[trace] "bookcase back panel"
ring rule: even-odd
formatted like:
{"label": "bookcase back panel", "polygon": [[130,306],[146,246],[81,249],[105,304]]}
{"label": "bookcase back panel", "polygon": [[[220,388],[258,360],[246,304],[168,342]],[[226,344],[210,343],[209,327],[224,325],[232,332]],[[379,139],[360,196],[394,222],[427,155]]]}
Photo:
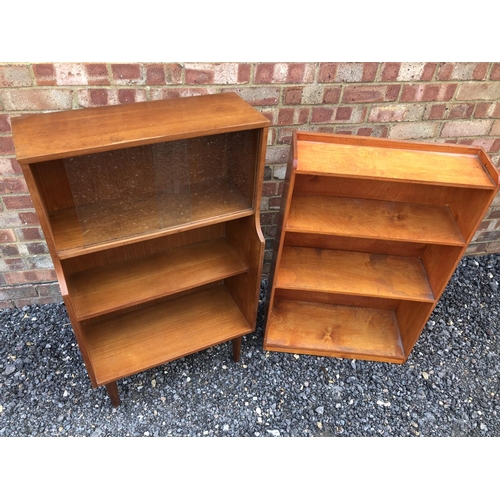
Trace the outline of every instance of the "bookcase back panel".
{"label": "bookcase back panel", "polygon": [[[294,195],[319,195],[392,201],[396,202],[401,201],[411,203],[426,204],[442,206],[448,205],[456,196],[457,188],[397,181],[386,181],[367,179],[358,179],[329,176],[298,174],[295,179]],[[469,191],[465,187],[462,191]]]}

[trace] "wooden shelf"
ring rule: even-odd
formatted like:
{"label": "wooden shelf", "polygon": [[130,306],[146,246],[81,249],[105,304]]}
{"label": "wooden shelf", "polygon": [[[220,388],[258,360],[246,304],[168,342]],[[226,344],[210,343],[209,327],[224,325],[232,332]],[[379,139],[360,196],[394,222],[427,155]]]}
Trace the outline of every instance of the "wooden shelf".
{"label": "wooden shelf", "polygon": [[433,302],[434,298],[422,262],[416,258],[354,252],[285,246],[282,252],[280,268],[278,272],[275,286],[279,288],[365,296],[428,302]]}
{"label": "wooden shelf", "polygon": [[404,241],[459,246],[463,245],[464,241],[448,207],[387,201],[329,196],[298,196],[293,197],[287,222],[286,230],[291,232],[310,233],[360,238],[365,238],[395,241]]}
{"label": "wooden shelf", "polygon": [[142,308],[132,312],[87,323],[84,327],[84,334],[88,351],[95,373],[97,384],[102,385],[187,355],[250,332],[252,328],[245,319],[226,288],[222,285],[210,288]]}
{"label": "wooden shelf", "polygon": [[73,299],[76,315],[79,320],[84,320],[147,302],[155,299],[187,290],[245,272],[249,269],[233,248],[222,238],[179,248],[164,253],[150,255],[137,259],[107,266],[101,266],[70,275],[68,279],[68,287]]}
{"label": "wooden shelf", "polygon": [[269,120],[233,92],[221,94],[13,117],[12,129],[17,158],[21,166],[50,252],[71,323],[93,387],[105,384],[113,406],[118,406],[120,402],[116,380],[231,339],[233,360],[239,361],[242,336],[255,329],[265,245],[260,226],[260,210]]}
{"label": "wooden shelf", "polygon": [[217,182],[198,184],[191,187],[184,197],[176,197],[172,200],[167,199],[159,206],[158,195],[139,200],[117,200],[77,209],[74,207],[53,212],[50,217],[59,258],[64,259],[157,237],[180,231],[184,231],[214,223],[252,215],[254,211],[238,190],[225,181],[220,179]]}
{"label": "wooden shelf", "polygon": [[477,149],[455,148],[444,145],[410,143],[400,144],[404,141],[382,141],[371,138],[367,141],[360,140],[355,144],[336,142],[300,140],[298,144],[298,162],[297,173],[303,173],[319,175],[328,175],[421,183],[426,184],[491,189],[493,181],[479,158]]}
{"label": "wooden shelf", "polygon": [[337,356],[349,358],[372,359],[401,363],[405,359],[398,326],[394,311],[389,310],[341,306],[337,305],[280,299],[275,302],[270,318],[270,324],[267,334],[267,348],[287,352],[325,356]]}
{"label": "wooden shelf", "polygon": [[499,188],[500,180],[498,172],[482,148],[450,144],[436,144],[310,132],[294,131],[281,206],[279,223],[269,282],[264,349],[399,363],[407,360],[425,325]]}

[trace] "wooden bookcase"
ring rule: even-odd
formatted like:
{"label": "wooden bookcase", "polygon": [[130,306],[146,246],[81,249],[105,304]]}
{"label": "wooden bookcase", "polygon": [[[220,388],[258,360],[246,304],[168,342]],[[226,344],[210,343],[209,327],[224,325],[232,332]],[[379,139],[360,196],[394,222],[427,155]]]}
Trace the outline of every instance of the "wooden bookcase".
{"label": "wooden bookcase", "polygon": [[405,362],[498,190],[499,174],[484,151],[478,147],[444,144],[432,144],[320,133],[296,132],[293,136],[269,283],[264,348],[268,350],[399,363]]}
{"label": "wooden bookcase", "polygon": [[71,322],[93,386],[106,385],[113,405],[120,404],[116,380],[226,341],[233,340],[233,360],[239,360],[242,335],[255,330],[265,242],[260,229],[259,210],[269,121],[233,92],[215,95],[156,101],[17,117],[11,120],[17,157],[22,169],[48,245]]}

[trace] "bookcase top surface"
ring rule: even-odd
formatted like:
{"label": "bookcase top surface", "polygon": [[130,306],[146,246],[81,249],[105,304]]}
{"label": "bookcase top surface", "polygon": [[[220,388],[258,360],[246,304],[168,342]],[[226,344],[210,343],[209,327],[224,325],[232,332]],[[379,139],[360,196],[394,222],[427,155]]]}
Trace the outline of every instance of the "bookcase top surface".
{"label": "bookcase top surface", "polygon": [[451,144],[437,144],[374,138],[300,132],[296,136],[296,148],[295,157],[297,173],[317,175],[349,176],[356,178],[371,178],[375,179],[487,189],[496,189],[498,185],[498,172],[487,158],[481,159],[480,148]]}
{"label": "bookcase top surface", "polygon": [[217,94],[116,105],[31,115],[24,115],[12,118],[12,130],[17,159],[22,163],[30,163],[65,158],[69,157],[161,142],[265,127],[269,126],[269,120],[235,93]]}

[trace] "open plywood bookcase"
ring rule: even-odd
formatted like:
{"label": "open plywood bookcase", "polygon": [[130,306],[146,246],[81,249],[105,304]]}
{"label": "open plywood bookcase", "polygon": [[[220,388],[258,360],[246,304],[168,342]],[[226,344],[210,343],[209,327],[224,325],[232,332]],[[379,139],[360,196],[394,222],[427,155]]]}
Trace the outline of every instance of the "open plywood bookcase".
{"label": "open plywood bookcase", "polygon": [[221,94],[16,117],[11,120],[17,158],[21,165],[48,245],[71,322],[93,386],[105,385],[114,405],[120,404],[116,380],[223,342],[233,340],[233,359],[239,360],[241,336],[255,329],[264,247],[264,240],[260,229],[259,210],[269,121],[234,93]]}
{"label": "open plywood bookcase", "polygon": [[270,278],[264,349],[277,351],[401,363],[406,360],[499,188],[499,174],[484,151],[478,147],[444,144],[432,144],[319,133],[295,132],[291,149]]}

